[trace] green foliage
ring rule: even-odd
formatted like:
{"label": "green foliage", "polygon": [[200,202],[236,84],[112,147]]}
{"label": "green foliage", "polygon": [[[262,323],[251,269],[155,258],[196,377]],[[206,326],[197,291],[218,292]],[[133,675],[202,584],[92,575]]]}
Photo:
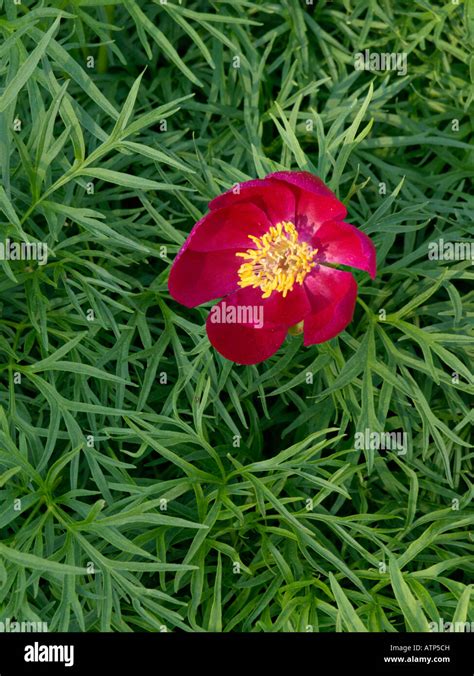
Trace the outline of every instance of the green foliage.
{"label": "green foliage", "polygon": [[[0,260],[0,617],[48,621],[50,631],[153,631],[178,629],[200,631],[428,631],[430,622],[474,620],[470,583],[473,573],[472,374],[474,309],[470,261],[438,261],[428,258],[430,241],[469,241],[473,212],[469,181],[472,170],[472,3],[349,0],[306,4],[301,0],[138,1],[88,0],[14,3],[0,0],[0,224],[3,242],[48,243],[48,263]],[[351,221],[372,237],[379,257],[376,282],[359,273],[359,302],[353,322],[341,336],[323,345],[303,348],[301,337],[289,337],[277,355],[255,368],[232,365],[211,349],[203,327],[209,306],[188,310],[170,299],[166,282],[173,257],[210,199],[237,182],[275,170],[300,168],[319,174],[347,205]],[[355,71],[354,53],[364,50],[407,53],[408,73]],[[408,452],[356,448],[355,433],[365,430],[406,433]]]}

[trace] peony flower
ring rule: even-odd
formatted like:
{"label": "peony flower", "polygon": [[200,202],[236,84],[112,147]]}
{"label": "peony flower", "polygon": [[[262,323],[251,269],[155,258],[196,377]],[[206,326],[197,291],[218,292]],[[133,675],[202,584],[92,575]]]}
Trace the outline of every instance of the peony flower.
{"label": "peony flower", "polygon": [[303,333],[305,346],[324,342],[338,335],[352,321],[357,295],[357,283],[352,273],[334,267],[341,264],[367,271],[373,279],[376,271],[375,249],[370,239],[354,226],[344,221],[348,211],[320,179],[307,172],[284,172],[272,173],[263,179],[246,181],[209,202],[210,211],[195,225],[173,263],[169,279],[169,291],[174,299],[190,308],[218,298],[223,298],[210,312],[206,325],[209,340],[216,350],[229,360],[241,364],[255,364],[268,358],[279,349],[288,333]]}

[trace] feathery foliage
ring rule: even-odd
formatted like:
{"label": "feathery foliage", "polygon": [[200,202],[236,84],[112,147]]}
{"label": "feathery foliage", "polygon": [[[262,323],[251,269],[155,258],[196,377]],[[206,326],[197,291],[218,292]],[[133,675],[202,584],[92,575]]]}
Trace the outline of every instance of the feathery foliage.
{"label": "feathery foliage", "polygon": [[[429,622],[474,620],[470,583],[473,573],[472,509],[473,277],[470,260],[431,260],[431,242],[469,242],[473,212],[469,181],[473,171],[472,130],[474,9],[472,3],[390,1],[205,0],[87,0],[35,2],[0,0],[0,224],[3,242],[48,243],[49,261],[0,260],[0,617],[47,621],[50,631],[410,631],[429,631]],[[232,365],[211,349],[203,327],[209,306],[188,310],[171,300],[166,286],[171,261],[210,199],[237,182],[281,169],[303,169],[321,176],[348,207],[350,220],[373,238],[379,259],[377,279],[358,273],[359,299],[354,321],[336,340],[304,349],[300,336],[289,337],[276,356],[255,368]],[[407,54],[407,72],[355,70],[354,55],[365,50]],[[406,452],[356,447],[357,432],[403,432],[407,440]]]}

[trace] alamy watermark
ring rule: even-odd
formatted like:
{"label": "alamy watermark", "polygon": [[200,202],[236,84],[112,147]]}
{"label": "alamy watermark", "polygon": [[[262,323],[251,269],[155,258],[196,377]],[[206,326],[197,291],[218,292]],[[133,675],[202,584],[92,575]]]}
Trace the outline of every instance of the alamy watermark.
{"label": "alamy watermark", "polygon": [[224,300],[220,304],[216,305],[211,309],[210,316],[210,322],[218,324],[249,324],[258,329],[263,328],[263,305],[228,305]]}
{"label": "alamy watermark", "polygon": [[445,241],[442,237],[439,240],[428,242],[428,259],[431,260],[454,261],[469,260],[474,261],[474,242],[450,241]]}
{"label": "alamy watermark", "polygon": [[0,242],[0,260],[7,261],[37,261],[39,265],[46,265],[48,258],[48,245],[43,242],[15,242],[7,238],[4,242]]}
{"label": "alamy watermark", "polygon": [[385,53],[373,52],[366,48],[363,52],[357,52],[354,56],[354,66],[355,70],[382,71],[396,71],[398,76],[406,75],[407,71],[407,53],[403,52],[389,52]]}
{"label": "alamy watermark", "polygon": [[41,632],[47,632],[49,631],[47,622],[37,621],[18,621],[8,617],[3,620],[0,620],[0,633],[18,633]]}
{"label": "alamy watermark", "polygon": [[47,645],[41,644],[37,641],[30,645],[26,645],[24,649],[24,661],[28,663],[61,663],[66,667],[70,667],[74,666],[74,644]]}
{"label": "alamy watermark", "polygon": [[356,432],[354,440],[355,450],[392,450],[397,451],[398,456],[407,454],[407,434],[404,432],[380,432],[372,431],[366,427],[365,430],[360,432]]}
{"label": "alamy watermark", "polygon": [[467,622],[457,621],[454,622],[450,621],[446,621],[442,618],[439,618],[438,621],[433,622],[429,622],[429,626],[430,632],[454,633],[459,633],[474,632],[474,621],[465,621]]}

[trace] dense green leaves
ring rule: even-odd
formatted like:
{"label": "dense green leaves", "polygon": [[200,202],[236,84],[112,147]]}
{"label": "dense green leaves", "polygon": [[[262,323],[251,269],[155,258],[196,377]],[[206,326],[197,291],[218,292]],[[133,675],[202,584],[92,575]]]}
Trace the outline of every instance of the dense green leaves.
{"label": "dense green leaves", "polygon": [[[473,519],[473,305],[471,260],[429,257],[433,242],[470,242],[473,205],[468,183],[473,167],[469,38],[473,35],[470,4],[393,2],[207,1],[82,0],[72,3],[0,2],[0,241],[48,244],[48,262],[0,259],[0,617],[39,618],[53,631],[336,631],[430,631],[430,622],[473,621]],[[235,183],[279,169],[306,169],[320,175],[347,205],[350,220],[372,237],[377,248],[378,274],[374,282],[358,271],[359,297],[354,320],[343,334],[326,344],[304,348],[300,336],[288,338],[278,354],[256,368],[232,365],[211,349],[203,328],[209,306],[190,310],[172,302],[166,286],[170,263],[210,199]],[[407,73],[354,70],[354,54],[364,50],[407,54]],[[381,448],[357,442],[366,433],[405,435],[400,447]]]}

